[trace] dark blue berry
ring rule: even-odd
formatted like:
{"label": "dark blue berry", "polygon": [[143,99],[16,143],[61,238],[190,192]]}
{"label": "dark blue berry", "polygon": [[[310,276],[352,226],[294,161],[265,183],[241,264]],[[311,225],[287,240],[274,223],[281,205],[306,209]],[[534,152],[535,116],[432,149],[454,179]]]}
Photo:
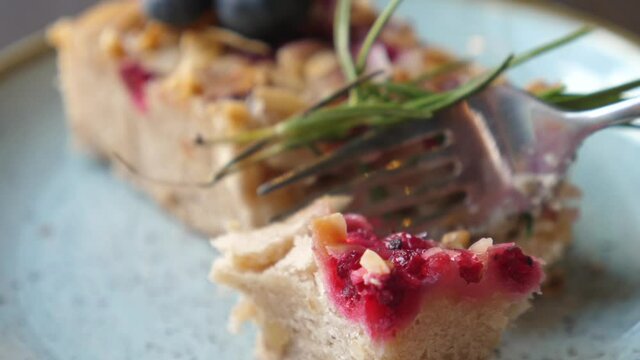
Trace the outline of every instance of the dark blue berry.
{"label": "dark blue berry", "polygon": [[191,24],[203,15],[206,11],[210,9],[211,4],[211,0],[142,0],[145,13],[152,18],[173,26],[183,27]]}
{"label": "dark blue berry", "polygon": [[215,11],[222,26],[235,31],[245,36],[265,40],[272,40],[287,37],[292,37],[293,33],[307,20],[310,10],[312,0],[215,0],[213,4]]}

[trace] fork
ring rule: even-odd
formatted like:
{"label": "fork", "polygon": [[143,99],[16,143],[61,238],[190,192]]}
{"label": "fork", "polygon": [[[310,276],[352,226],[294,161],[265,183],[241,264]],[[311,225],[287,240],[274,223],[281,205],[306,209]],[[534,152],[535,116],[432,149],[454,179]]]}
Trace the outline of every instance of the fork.
{"label": "fork", "polygon": [[[325,176],[325,185],[314,197],[321,193],[347,194],[353,198],[347,211],[360,213],[376,220],[381,231],[393,231],[404,230],[418,232],[429,230],[431,235],[437,235],[458,227],[479,231],[510,216],[529,213],[554,196],[555,189],[564,179],[580,145],[591,134],[606,127],[632,120],[640,115],[640,97],[588,111],[572,112],[561,111],[524,92],[507,85],[497,85],[490,87],[464,102],[446,110],[427,120],[415,120],[367,134],[356,144],[340,148],[330,157],[264,186],[258,191],[266,193],[313,175]],[[375,148],[377,152],[375,156],[368,155],[367,162],[378,166],[376,170],[359,171],[357,176],[349,177],[362,155],[371,153]],[[336,173],[336,167],[343,169]]]}

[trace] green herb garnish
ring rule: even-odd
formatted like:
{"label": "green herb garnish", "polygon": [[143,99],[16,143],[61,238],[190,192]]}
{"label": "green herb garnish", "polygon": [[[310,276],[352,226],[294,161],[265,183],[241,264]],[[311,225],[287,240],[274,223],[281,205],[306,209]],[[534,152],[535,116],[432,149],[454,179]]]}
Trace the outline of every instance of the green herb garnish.
{"label": "green herb garnish", "polygon": [[[311,163],[288,172],[260,186],[257,192],[265,194],[310,176],[317,176],[374,151],[383,151],[407,139],[421,136],[431,130],[429,120],[436,113],[465,100],[489,86],[506,71],[571,42],[589,33],[593,29],[587,26],[556,40],[515,56],[509,56],[498,66],[449,91],[435,93],[423,88],[423,83],[439,76],[448,74],[468,66],[469,61],[458,61],[446,64],[407,83],[375,82],[371,79],[378,74],[363,75],[370,50],[402,0],[391,0],[370,29],[355,60],[351,55],[350,32],[351,0],[339,0],[336,8],[334,28],[335,50],[347,85],[309,109],[272,126],[252,130],[220,139],[214,139],[211,143],[230,142],[250,145],[220,170],[214,179],[217,181],[234,172],[290,150],[304,148],[315,149],[316,159]],[[582,95],[566,94],[563,87],[558,87],[537,95],[544,100],[567,109],[579,109],[619,101],[625,91],[640,86],[640,82],[633,82],[595,93]],[[316,145],[320,143],[340,141],[341,145],[331,152],[321,153]],[[357,135],[353,134],[354,129],[365,129]],[[348,96],[348,101],[337,102]]]}
{"label": "green herb garnish", "polygon": [[351,0],[339,0],[336,7],[336,12],[334,22],[334,38],[335,50],[339,61],[343,71],[344,75],[348,82],[351,82],[355,80],[357,76],[356,68],[351,55],[350,38]]}
{"label": "green herb garnish", "polygon": [[640,79],[639,79],[587,94],[573,94],[562,91],[554,93],[553,92],[539,95],[540,98],[549,103],[566,110],[579,111],[593,109],[616,103],[625,99],[624,94],[629,91],[640,87]]}
{"label": "green herb garnish", "polygon": [[[377,40],[381,33],[395,11],[402,1],[403,0],[391,0],[384,10],[381,13],[372,26],[365,39],[359,52],[356,63],[356,71],[359,73],[363,73],[372,47]],[[350,2],[349,0],[344,2]]]}

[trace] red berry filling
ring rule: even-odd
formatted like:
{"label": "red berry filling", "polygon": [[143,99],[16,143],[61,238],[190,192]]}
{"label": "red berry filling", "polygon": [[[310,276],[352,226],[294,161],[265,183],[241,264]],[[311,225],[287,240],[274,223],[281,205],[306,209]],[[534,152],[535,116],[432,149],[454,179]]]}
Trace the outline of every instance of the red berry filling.
{"label": "red berry filling", "polygon": [[146,112],[147,108],[146,86],[149,81],[153,79],[154,74],[147,70],[140,64],[133,62],[125,62],[120,67],[120,76],[125,85],[136,108],[142,112]]}
{"label": "red berry filling", "polygon": [[[326,245],[326,251],[319,251],[316,247],[316,254],[321,262],[329,295],[333,302],[344,316],[362,324],[373,339],[378,341],[391,338],[415,318],[425,297],[444,289],[449,295],[476,298],[492,296],[497,293],[514,300],[527,296],[538,289],[543,275],[538,261],[523,254],[519,248],[512,244],[492,245],[483,253],[477,254],[469,250],[442,248],[437,242],[427,239],[425,235],[414,235],[406,233],[396,233],[383,238],[376,236],[370,223],[361,215],[345,215],[347,234],[342,243]],[[365,252],[375,252],[378,266],[382,263],[383,272],[371,272],[361,261]]]}

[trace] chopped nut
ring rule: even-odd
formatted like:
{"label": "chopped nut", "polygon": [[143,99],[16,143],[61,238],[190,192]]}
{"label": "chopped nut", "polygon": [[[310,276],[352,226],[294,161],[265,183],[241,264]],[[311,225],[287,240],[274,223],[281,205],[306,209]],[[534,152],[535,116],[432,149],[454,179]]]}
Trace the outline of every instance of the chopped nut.
{"label": "chopped nut", "polygon": [[448,248],[453,249],[465,249],[469,246],[471,238],[471,234],[465,230],[455,231],[449,232],[444,235],[441,240],[442,245]]}
{"label": "chopped nut", "polygon": [[176,92],[183,101],[195,95],[203,94],[203,87],[200,72],[214,60],[219,56],[221,49],[215,42],[208,41],[194,31],[188,31],[183,34],[180,39],[180,46],[181,58],[175,71],[165,81],[166,86],[172,91]]}
{"label": "chopped nut", "polygon": [[478,255],[484,254],[493,244],[493,240],[490,238],[482,238],[473,244],[468,250]]}
{"label": "chopped nut", "polygon": [[360,260],[360,265],[366,269],[369,274],[384,275],[389,274],[391,270],[389,264],[375,252],[369,249],[367,249],[363,254]]}
{"label": "chopped nut", "polygon": [[272,51],[268,44],[257,40],[247,38],[237,33],[230,30],[216,27],[211,27],[202,33],[203,35],[232,48],[254,54],[259,55],[267,55]]}
{"label": "chopped nut", "polygon": [[141,50],[145,51],[149,51],[154,50],[158,48],[164,43],[169,41],[173,37],[169,29],[160,23],[156,22],[150,22],[145,28],[138,37],[137,41],[137,45]]}
{"label": "chopped nut", "polygon": [[305,65],[304,72],[305,78],[308,80],[319,79],[327,76],[334,71],[339,68],[338,61],[334,52],[329,50],[317,52],[309,59]]}
{"label": "chopped nut", "polygon": [[311,224],[311,229],[315,241],[320,245],[325,247],[346,242],[347,232],[347,227],[346,222],[342,214],[336,213],[331,215],[315,219]]}
{"label": "chopped nut", "polygon": [[526,91],[527,91],[534,94],[540,94],[553,89],[556,88],[560,87],[561,85],[560,83],[556,83],[552,84],[547,82],[543,80],[538,79],[531,83],[526,87]]}
{"label": "chopped nut", "polygon": [[195,95],[201,94],[203,90],[202,85],[200,81],[195,67],[189,59],[183,59],[174,73],[165,80],[165,86],[169,89],[177,94],[181,100],[185,100]]}
{"label": "chopped nut", "polygon": [[383,43],[397,49],[408,49],[417,47],[419,43],[418,37],[412,27],[406,23],[397,22],[392,24],[392,26],[387,26],[381,34],[380,36]]}
{"label": "chopped nut", "polygon": [[194,31],[187,31],[180,37],[180,49],[183,54],[183,59],[187,59],[194,65],[198,67],[203,67],[209,65],[211,61],[219,57],[222,52],[221,44],[214,38],[208,37]]}
{"label": "chopped nut", "polygon": [[363,26],[368,27],[372,25],[378,16],[377,12],[376,12],[374,7],[369,0],[355,0],[353,3],[351,19],[352,26]]}
{"label": "chopped nut", "polygon": [[228,123],[231,131],[245,130],[247,126],[253,122],[253,120],[244,102],[236,101],[229,101],[221,104],[221,113]]}
{"label": "chopped nut", "polygon": [[284,88],[268,87],[263,86],[255,88],[249,101],[252,114],[257,118],[263,119],[268,123],[273,123],[282,119],[290,116],[306,108],[307,104],[294,92],[288,89]]}
{"label": "chopped nut", "polygon": [[115,29],[111,28],[106,28],[100,33],[99,40],[99,44],[100,48],[105,54],[114,59],[122,58],[125,55],[125,51],[122,40],[119,34]]}
{"label": "chopped nut", "polygon": [[290,43],[283,46],[277,51],[276,58],[276,62],[278,66],[287,73],[287,75],[297,79],[302,78],[304,66],[308,59],[316,53],[326,47],[326,46],[317,41],[311,40],[303,40]]}

